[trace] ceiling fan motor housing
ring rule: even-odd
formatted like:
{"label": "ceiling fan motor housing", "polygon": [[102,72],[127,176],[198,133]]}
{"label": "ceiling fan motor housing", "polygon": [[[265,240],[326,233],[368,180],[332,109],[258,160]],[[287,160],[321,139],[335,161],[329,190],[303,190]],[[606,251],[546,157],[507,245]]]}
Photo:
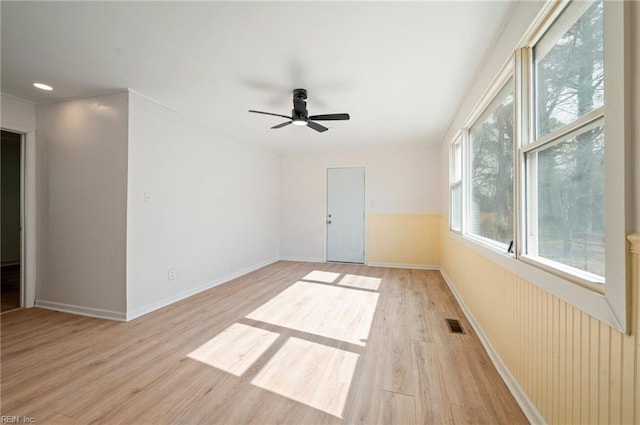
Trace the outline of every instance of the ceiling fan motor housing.
{"label": "ceiling fan motor housing", "polygon": [[306,106],[307,93],[306,89],[293,89],[293,103],[294,107],[292,111],[292,121],[308,121],[308,112]]}
{"label": "ceiling fan motor housing", "polygon": [[294,99],[298,99],[305,100],[307,99],[307,90],[305,89],[299,88],[293,90],[293,95]]}

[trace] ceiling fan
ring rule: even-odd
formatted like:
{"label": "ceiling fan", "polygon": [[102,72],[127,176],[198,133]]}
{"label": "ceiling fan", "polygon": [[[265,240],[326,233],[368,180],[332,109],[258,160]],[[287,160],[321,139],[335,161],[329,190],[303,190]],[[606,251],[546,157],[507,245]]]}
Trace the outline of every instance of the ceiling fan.
{"label": "ceiling fan", "polygon": [[274,113],[251,110],[248,112],[275,116],[285,118],[290,120],[272,127],[270,129],[276,129],[284,127],[290,124],[301,126],[307,126],[319,132],[323,132],[328,130],[328,128],[314,121],[333,120],[349,120],[350,118],[349,114],[343,113],[316,115],[309,116],[306,106],[307,93],[306,89],[293,89],[293,108],[290,116]]}

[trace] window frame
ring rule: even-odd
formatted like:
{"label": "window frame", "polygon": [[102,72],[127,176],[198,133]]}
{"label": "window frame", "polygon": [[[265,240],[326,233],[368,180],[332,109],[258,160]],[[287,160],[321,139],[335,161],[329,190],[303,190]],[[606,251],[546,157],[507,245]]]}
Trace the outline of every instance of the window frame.
{"label": "window frame", "polygon": [[[516,116],[518,99],[517,86],[517,79],[515,75],[516,66],[515,61],[515,53],[505,61],[497,75],[481,97],[478,103],[464,122],[454,140],[462,140],[462,221],[461,232],[450,228],[450,232],[466,241],[473,241],[475,245],[479,245],[496,253],[506,254],[510,257],[514,256],[516,251],[509,253],[504,245],[496,241],[477,235],[469,233],[470,225],[471,186],[469,169],[471,165],[470,150],[470,129],[485,113],[496,97],[502,92],[509,80],[513,78],[514,102],[514,184],[516,177],[515,169],[516,161],[517,131],[515,127],[517,121]],[[518,206],[517,192],[514,187],[514,205],[513,209],[514,213],[513,221],[514,225],[514,245],[517,231],[516,223],[517,217],[516,211]],[[450,198],[449,205],[451,207],[451,186],[448,194]],[[451,208],[448,215],[451,223]]]}
{"label": "window frame", "polygon": [[[524,236],[521,240],[519,252],[519,258],[573,282],[599,291],[598,287],[606,282],[605,278],[586,271],[580,270],[548,258],[528,253],[528,245],[530,241],[529,230],[529,215],[536,216],[530,212],[536,209],[537,204],[531,205],[529,194],[531,189],[527,188],[526,184],[530,171],[527,166],[527,154],[539,152],[562,143],[585,131],[602,125],[605,130],[604,121],[604,107],[599,107],[600,114],[587,114],[583,117],[551,134],[557,134],[557,136],[549,138],[545,136],[538,141],[527,145],[521,148],[523,159],[523,166],[521,174],[524,181],[524,201],[525,207],[521,210]],[[589,120],[581,119],[590,116]]]}
{"label": "window frame", "polygon": [[[514,124],[516,121],[515,110],[516,98],[516,91],[513,57],[504,65],[498,79],[495,80],[487,94],[486,102],[482,103],[482,107],[469,119],[464,127],[465,143],[463,150],[466,154],[467,161],[463,163],[463,176],[466,175],[466,179],[462,179],[466,184],[466,190],[463,190],[463,227],[463,235],[499,252],[508,252],[509,245],[477,234],[471,233],[472,207],[472,186],[470,169],[472,164],[471,145],[472,141],[471,134],[472,127],[478,123],[481,119],[485,118],[489,108],[503,91],[507,88],[507,84],[511,81],[514,99],[513,104]],[[513,197],[513,213],[512,220],[514,227],[512,235],[514,243],[516,231],[515,227],[516,221],[515,217],[517,205],[514,190]],[[516,141],[515,128],[512,136],[513,152],[512,157],[514,172],[514,185],[515,183],[515,173],[516,159],[515,155]]]}
{"label": "window frame", "polygon": [[[631,72],[625,64],[630,52],[630,15],[628,2],[604,2],[604,47],[605,89],[603,105],[563,127],[534,141],[533,48],[572,2],[564,0],[558,2],[550,1],[543,7],[534,21],[461,127],[454,140],[461,136],[463,164],[462,171],[462,232],[450,230],[450,236],[518,276],[563,300],[621,332],[628,332],[630,317],[627,302],[630,287],[627,236],[630,232],[631,214],[631,155],[625,155],[630,145],[630,93],[624,89],[629,86]],[[561,138],[599,119],[607,120],[604,127],[605,147],[605,284],[596,284],[547,262],[526,255],[526,189],[525,168],[526,153],[539,149],[551,140]],[[470,187],[469,130],[497,95],[512,74],[514,81],[514,253],[510,254],[481,237],[468,234],[470,216],[469,205]],[[451,199],[451,184],[449,194]]]}
{"label": "window frame", "polygon": [[[464,166],[463,141],[462,132],[458,132],[450,143],[449,150],[449,222],[449,230],[456,233],[461,234],[463,230],[464,206],[464,190],[463,186],[464,174]],[[453,191],[454,187],[460,187],[461,192],[460,219],[460,229],[453,228]],[[456,145],[460,145],[460,154],[459,163],[456,165],[457,158],[456,153]],[[460,173],[460,178],[456,180],[455,169],[459,167]]]}

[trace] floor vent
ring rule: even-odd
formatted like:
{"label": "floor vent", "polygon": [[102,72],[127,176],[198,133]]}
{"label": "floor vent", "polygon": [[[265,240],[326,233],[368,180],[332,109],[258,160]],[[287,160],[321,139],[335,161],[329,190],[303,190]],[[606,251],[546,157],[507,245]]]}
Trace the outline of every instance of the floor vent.
{"label": "floor vent", "polygon": [[465,332],[461,325],[459,320],[453,319],[445,319],[451,333],[461,334],[465,334]]}

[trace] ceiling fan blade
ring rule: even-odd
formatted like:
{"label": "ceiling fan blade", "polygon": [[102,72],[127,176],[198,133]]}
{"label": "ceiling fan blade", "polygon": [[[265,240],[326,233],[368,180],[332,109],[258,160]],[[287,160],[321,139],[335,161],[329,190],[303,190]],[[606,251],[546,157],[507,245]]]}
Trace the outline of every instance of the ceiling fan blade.
{"label": "ceiling fan blade", "polygon": [[309,119],[316,120],[349,120],[350,118],[349,114],[347,113],[338,113],[334,114],[330,114],[318,115],[309,116]]}
{"label": "ceiling fan blade", "polygon": [[276,125],[270,128],[272,129],[276,129],[281,128],[285,126],[289,125],[293,122],[291,121],[287,121],[289,122],[286,122]]}
{"label": "ceiling fan blade", "polygon": [[328,130],[328,128],[323,126],[319,124],[309,120],[308,122],[307,120],[307,126],[319,132],[323,132]]}
{"label": "ceiling fan blade", "polygon": [[281,117],[289,119],[291,119],[291,117],[289,116],[278,114],[267,112],[258,111],[254,110],[250,110],[247,112],[254,113],[263,114],[268,115]]}

